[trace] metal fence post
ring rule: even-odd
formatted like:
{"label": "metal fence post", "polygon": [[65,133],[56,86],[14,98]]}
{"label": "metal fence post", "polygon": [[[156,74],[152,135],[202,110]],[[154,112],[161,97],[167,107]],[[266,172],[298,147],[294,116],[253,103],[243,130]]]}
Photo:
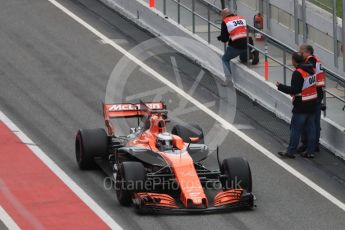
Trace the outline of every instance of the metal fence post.
{"label": "metal fence post", "polygon": [[337,23],[336,6],[336,0],[333,0],[333,31],[333,38],[334,48],[334,66],[337,67],[338,67],[338,47],[337,30]]}
{"label": "metal fence post", "polygon": [[308,38],[307,37],[307,30],[306,15],[306,0],[302,0],[302,13],[303,29],[303,42],[306,43]]}
{"label": "metal fence post", "polygon": [[258,11],[262,16],[263,14],[263,1],[265,0],[259,0],[258,3]]}
{"label": "metal fence post", "polygon": [[182,0],[178,0],[177,7],[177,14],[178,14],[177,18],[178,20],[178,24],[180,24],[180,1]]}
{"label": "metal fence post", "polygon": [[342,40],[343,47],[342,51],[343,55],[343,69],[345,72],[345,57],[344,53],[345,43],[345,3],[343,0],[343,19],[342,17],[343,21],[342,19],[343,23],[342,28],[343,33]]}
{"label": "metal fence post", "polygon": [[247,44],[247,64],[246,62],[248,69],[250,66],[250,59],[249,61],[250,57],[250,53],[249,40],[249,27],[247,27],[247,36],[246,40]]}
{"label": "metal fence post", "polygon": [[266,22],[267,30],[270,31],[271,27],[271,19],[270,21],[271,17],[270,6],[269,0],[266,0]]}
{"label": "metal fence post", "polygon": [[[324,94],[323,98],[323,102],[324,106],[328,107],[327,106],[327,101],[326,97],[327,99],[326,94],[327,94],[326,90],[322,89],[323,91],[323,96]],[[325,116],[326,118],[326,113],[327,115],[326,111],[327,109],[323,111],[324,118]]]}
{"label": "metal fence post", "polygon": [[295,44],[299,45],[299,28],[298,21],[299,23],[298,16],[299,16],[298,11],[299,5],[298,0],[294,0],[294,22],[295,38]]}
{"label": "metal fence post", "polygon": [[283,74],[284,82],[285,86],[286,84],[286,51],[284,48],[283,53],[283,61],[284,67],[283,65],[284,70]]}
{"label": "metal fence post", "polygon": [[[342,9],[342,44],[343,50],[345,47],[345,3],[343,0]],[[343,69],[345,72],[345,58],[344,49],[343,51],[342,49],[343,57]]]}
{"label": "metal fence post", "polygon": [[265,44],[264,50],[265,48],[265,56],[264,54],[265,60],[264,68],[265,70],[264,69],[265,74],[265,80],[268,81],[268,73],[269,75],[268,67],[269,69],[268,60],[268,53],[267,38]]}
{"label": "metal fence post", "polygon": [[208,43],[212,42],[211,41],[211,31],[210,16],[210,8],[211,8],[210,4],[208,4],[207,15],[208,30]]}
{"label": "metal fence post", "polygon": [[[328,107],[327,106],[327,94],[326,96],[327,92],[325,88],[327,87],[327,84],[327,74],[324,70],[325,78],[324,76],[325,85],[326,87],[324,87],[322,88],[323,94],[323,102],[324,106]],[[326,117],[327,113],[325,109],[323,112],[324,117]]]}
{"label": "metal fence post", "polygon": [[226,8],[225,4],[225,0],[220,0],[221,4],[221,7],[222,9]]}
{"label": "metal fence post", "polygon": [[192,0],[192,31],[194,35],[195,32],[195,0]]}
{"label": "metal fence post", "polygon": [[166,15],[166,0],[163,0],[163,14]]}

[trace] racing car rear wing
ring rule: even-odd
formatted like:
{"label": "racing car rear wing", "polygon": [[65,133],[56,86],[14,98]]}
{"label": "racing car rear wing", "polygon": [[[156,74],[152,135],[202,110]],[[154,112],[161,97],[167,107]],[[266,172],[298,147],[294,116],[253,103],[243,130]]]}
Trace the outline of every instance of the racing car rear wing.
{"label": "racing car rear wing", "polygon": [[103,113],[106,125],[107,126],[109,135],[114,133],[113,132],[110,122],[109,123],[110,119],[115,118],[119,118],[140,117],[145,116],[148,112],[152,112],[157,111],[164,110],[166,109],[166,105],[162,102],[144,102],[146,103],[141,102],[141,103],[134,104],[130,103],[108,104],[103,104]]}
{"label": "racing car rear wing", "polygon": [[135,104],[128,103],[114,104],[104,104],[103,106],[103,110],[105,117],[111,118],[136,117],[145,115],[148,109],[151,111],[159,110],[163,110],[167,108],[166,107],[164,103],[160,102],[145,102],[144,106],[147,106],[147,108],[142,108],[143,104],[139,103]]}

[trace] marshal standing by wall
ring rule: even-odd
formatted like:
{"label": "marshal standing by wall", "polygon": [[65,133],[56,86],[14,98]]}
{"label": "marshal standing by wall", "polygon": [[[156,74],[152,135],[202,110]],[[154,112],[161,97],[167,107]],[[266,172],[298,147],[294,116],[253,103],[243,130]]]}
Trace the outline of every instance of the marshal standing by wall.
{"label": "marshal standing by wall", "polygon": [[[321,110],[326,108],[322,105],[323,96],[324,98],[324,93],[323,89],[325,86],[325,75],[323,69],[322,71],[322,67],[321,60],[315,55],[314,54],[314,50],[312,46],[307,44],[303,44],[302,46],[301,44],[299,51],[303,56],[305,60],[305,64],[306,63],[310,65],[314,68],[316,76],[316,84],[317,90],[318,100],[315,117],[316,139],[316,145],[315,152],[319,152],[320,150],[319,145],[320,133],[321,129],[320,125],[321,119]],[[305,155],[307,148],[307,134],[308,133],[304,132],[301,139],[302,144],[301,147],[297,151],[303,155]]]}
{"label": "marshal standing by wall", "polygon": [[291,86],[284,85],[278,82],[276,84],[279,91],[291,95],[293,104],[292,116],[290,128],[290,140],[287,151],[279,152],[278,154],[283,157],[294,158],[297,150],[302,132],[306,129],[307,133],[307,150],[304,156],[310,158],[314,157],[316,133],[315,126],[315,116],[318,100],[316,85],[316,75],[313,67],[305,63],[303,55],[298,52],[292,54],[292,63],[296,69],[295,70],[292,75],[291,82]]}

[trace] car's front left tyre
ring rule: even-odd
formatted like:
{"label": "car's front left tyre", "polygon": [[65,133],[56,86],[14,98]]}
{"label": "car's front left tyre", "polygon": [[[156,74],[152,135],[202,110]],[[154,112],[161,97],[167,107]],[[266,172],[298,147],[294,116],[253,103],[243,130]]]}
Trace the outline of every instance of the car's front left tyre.
{"label": "car's front left tyre", "polygon": [[100,129],[80,129],[77,133],[75,143],[75,148],[76,160],[80,169],[83,170],[94,169],[96,166],[94,158],[98,156],[106,156],[108,153],[108,137],[104,129],[98,128]]}

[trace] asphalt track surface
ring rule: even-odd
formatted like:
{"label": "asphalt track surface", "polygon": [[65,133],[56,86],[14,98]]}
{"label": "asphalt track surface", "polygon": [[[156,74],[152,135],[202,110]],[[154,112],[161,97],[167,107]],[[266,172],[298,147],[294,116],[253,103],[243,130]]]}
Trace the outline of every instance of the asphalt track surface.
{"label": "asphalt track surface", "polygon": [[0,222],[0,229],[3,230],[7,230],[8,229],[5,224],[1,221]]}
{"label": "asphalt track surface", "polygon": [[[257,208],[252,211],[245,211],[214,215],[142,216],[135,213],[132,208],[121,207],[117,202],[114,191],[105,189],[103,182],[106,176],[100,171],[79,171],[75,163],[74,148],[74,135],[79,128],[90,128],[103,127],[100,103],[105,97],[107,82],[114,68],[123,55],[99,39],[46,0],[29,1],[28,0],[1,1],[0,16],[0,109],[8,116],[52,159],[74,180],[124,229],[290,229],[344,229],[345,223],[344,212],[231,132],[227,133],[224,141],[220,143],[221,157],[240,156],[246,158],[250,163],[252,169]],[[229,100],[221,93],[225,90],[218,87],[212,76],[206,71],[193,93],[193,97],[205,104],[211,102],[212,110],[220,113],[229,108],[236,113],[233,124],[273,153],[286,148],[289,133],[287,125],[243,96],[232,91],[231,96],[236,95],[237,105],[233,107],[233,99]],[[181,122],[195,122],[200,124],[207,133],[213,126],[217,127],[214,119],[181,98],[139,68],[135,68],[121,90],[121,97],[113,100],[161,99],[167,102],[169,109],[182,104],[182,109],[172,110],[173,117]],[[73,1],[61,0],[59,2],[127,50],[154,37],[96,1],[87,0]],[[345,203],[345,164],[323,149],[315,160],[307,160],[299,157],[295,160],[286,160],[290,165],[336,197]],[[159,44],[159,49],[166,53],[144,61],[158,72],[187,91],[192,88],[201,69],[194,63],[163,44]],[[205,163],[211,167],[217,167],[214,154]],[[176,60],[180,78],[176,78],[171,60]],[[206,137],[206,142],[211,141],[213,134]],[[222,126],[216,129],[223,133]],[[119,132],[127,132],[120,128]]]}

